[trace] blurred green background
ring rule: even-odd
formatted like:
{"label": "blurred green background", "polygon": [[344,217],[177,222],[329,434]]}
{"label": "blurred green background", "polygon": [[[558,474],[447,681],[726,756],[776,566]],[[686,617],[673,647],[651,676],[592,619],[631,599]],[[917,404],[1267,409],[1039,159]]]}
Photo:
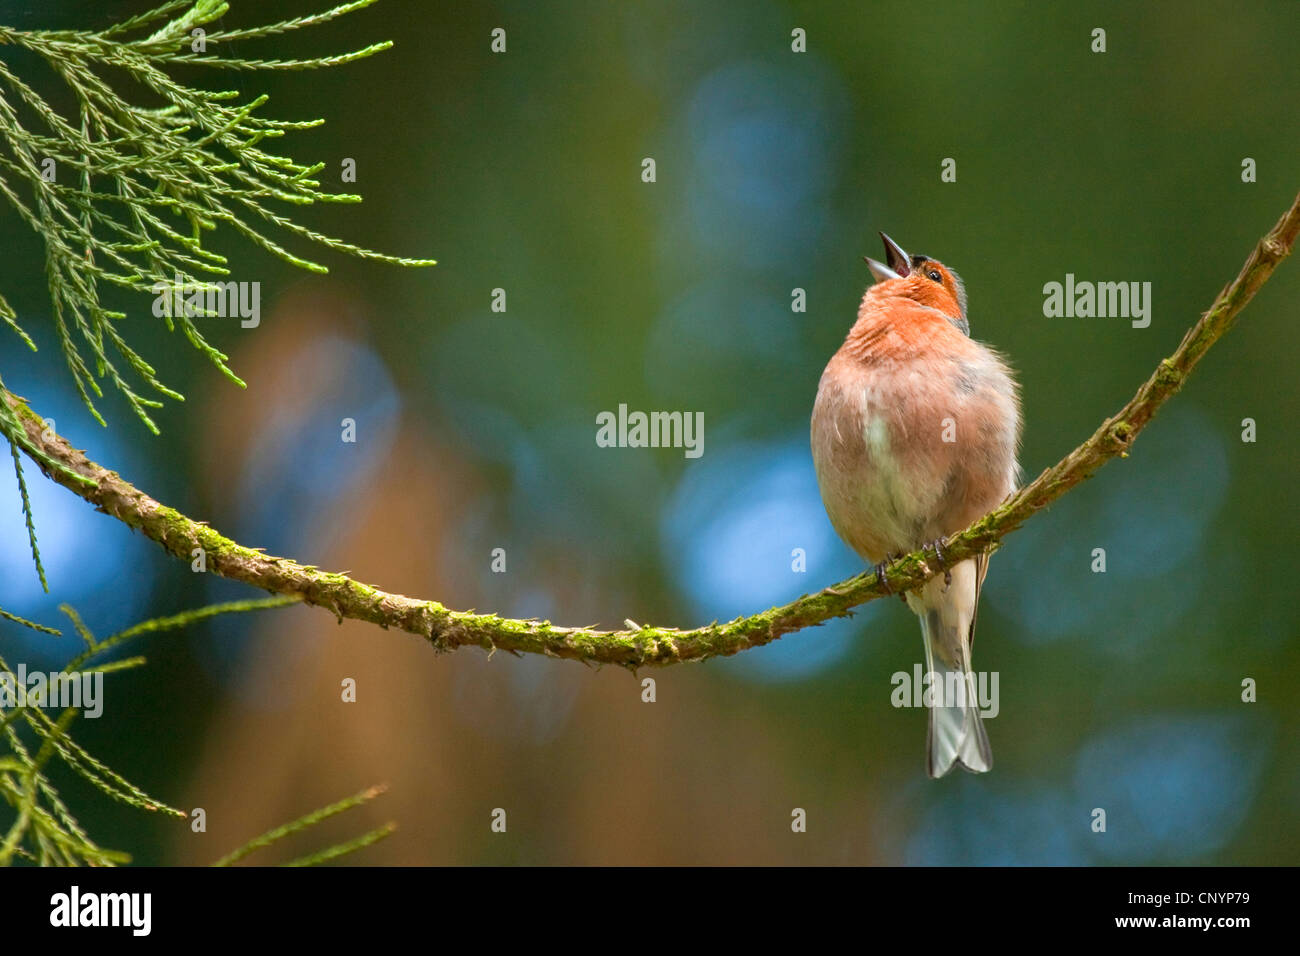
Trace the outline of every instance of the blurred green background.
{"label": "blurred green background", "polygon": [[[34,356],[0,333],[0,374],[76,445],[162,500],[250,544],[456,607],[617,627],[625,619],[688,626],[780,603],[860,570],[824,518],[808,453],[807,425],[820,372],[852,323],[882,231],[962,273],[974,336],[1004,351],[1024,384],[1026,477],[1055,462],[1124,402],[1235,272],[1300,188],[1296,3],[867,4],[846,2],[383,3],[325,27],[236,47],[237,56],[320,55],[392,37],[392,52],[315,74],[193,74],[211,87],[271,94],[267,115],[329,121],[284,143],[297,159],[326,161],[325,182],[366,196],[363,206],[304,209],[301,221],[348,240],[440,264],[418,272],[328,256],[329,277],[307,276],[223,236],[237,279],[262,282],[262,325],[212,331],[250,388],[238,391],[136,302],[123,330],[188,401],[162,410],[155,439],[114,396],[104,430],[80,407],[50,331],[40,243],[8,206],[0,217],[6,261],[0,288],[43,348]],[[1004,542],[985,588],[975,666],[1001,675],[992,774],[925,779],[925,713],[890,706],[891,675],[922,660],[917,620],[892,600],[732,659],[654,671],[656,703],[626,671],[467,650],[439,657],[416,639],[297,608],[223,621],[140,645],[149,667],[108,678],[104,718],[75,726],[77,740],[127,778],[176,806],[208,810],[206,834],[112,804],[75,778],[56,777],[91,836],[146,863],[207,863],[265,829],[378,781],[392,789],[363,814],[263,858],[267,863],[392,818],[399,835],[354,859],[374,863],[683,863],[1296,864],[1300,830],[1297,607],[1287,554],[1299,531],[1295,501],[1299,263],[1287,262],[1134,449]],[[51,594],[39,593],[11,475],[0,477],[0,607],[52,625],[68,601],[100,635],[142,618],[252,593],[184,566],[28,468]],[[595,415],[619,407],[704,412],[705,451],[597,448]],[[1069,274],[1094,281],[1150,281],[1153,320],[1044,318],[1043,285]],[[148,3],[0,3],[2,22],[24,28],[105,26]],[[74,646],[0,621],[0,646],[9,660],[57,667]],[[233,3],[224,25],[250,25],[325,8],[324,1]],[[336,180],[344,157],[357,160],[356,186]],[[339,442],[341,418],[358,421],[358,442]],[[508,833],[489,832],[494,807],[508,811]],[[355,705],[338,698],[345,677],[359,681]],[[807,834],[790,832],[793,808],[807,810]],[[1258,681],[1258,703],[1241,702],[1242,679]],[[507,53],[489,51],[495,27],[506,29]],[[956,159],[957,182],[940,182],[943,158]],[[1107,833],[1091,832],[1092,809],[1106,809]],[[792,29],[806,30],[807,53],[791,52]],[[790,310],[793,288],[807,290],[807,312]],[[1106,549],[1107,573],[1092,573],[1093,548]],[[490,571],[493,548],[505,548],[507,572]],[[1256,160],[1258,182],[1242,183],[1243,158]],[[657,182],[641,182],[643,158],[656,160]],[[1107,52],[1090,51],[1095,27],[1106,29]]]}

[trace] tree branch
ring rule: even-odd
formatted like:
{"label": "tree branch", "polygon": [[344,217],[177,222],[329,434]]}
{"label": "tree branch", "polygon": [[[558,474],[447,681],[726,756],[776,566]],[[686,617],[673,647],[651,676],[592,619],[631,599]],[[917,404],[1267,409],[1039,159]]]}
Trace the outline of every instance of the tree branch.
{"label": "tree branch", "polygon": [[[207,567],[219,575],[332,610],[336,615],[401,629],[426,638],[440,651],[470,645],[631,667],[667,664],[731,654],[774,641],[785,634],[851,613],[852,608],[887,594],[870,572],[778,607],[727,622],[688,630],[643,626],[614,631],[555,626],[545,621],[512,619],[451,610],[438,603],[385,592],[353,579],[248,548],[164,505],[97,464],[49,430],[24,401],[0,387],[0,396],[15,412],[25,433],[9,435],[52,478],[101,510],[145,534],[174,556],[188,561],[197,547],[206,551]],[[1116,456],[1126,457],[1137,435],[1182,384],[1211,346],[1231,328],[1242,309],[1290,252],[1300,231],[1299,196],[1270,232],[1259,241],[1239,273],[1126,405],[1103,423],[1090,438],[992,512],[943,543],[950,564],[997,548],[1002,538]],[[920,551],[895,560],[886,570],[891,592],[915,589],[936,572]]]}

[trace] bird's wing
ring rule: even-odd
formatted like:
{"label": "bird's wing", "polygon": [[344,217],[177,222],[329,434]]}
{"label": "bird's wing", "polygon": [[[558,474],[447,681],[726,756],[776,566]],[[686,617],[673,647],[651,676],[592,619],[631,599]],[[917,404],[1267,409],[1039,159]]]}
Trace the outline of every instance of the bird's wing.
{"label": "bird's wing", "polygon": [[975,605],[971,613],[971,620],[967,643],[969,648],[973,646],[973,641],[982,586],[987,572],[990,555],[987,551],[975,556],[976,575],[975,598]]}

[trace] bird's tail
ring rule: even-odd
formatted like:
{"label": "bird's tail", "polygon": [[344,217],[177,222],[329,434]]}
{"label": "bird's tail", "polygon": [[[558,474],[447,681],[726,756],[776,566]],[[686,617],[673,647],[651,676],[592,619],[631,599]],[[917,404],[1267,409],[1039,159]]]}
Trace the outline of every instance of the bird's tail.
{"label": "bird's tail", "polygon": [[928,582],[914,607],[921,621],[927,672],[933,675],[931,688],[934,698],[929,708],[929,726],[927,740],[927,768],[930,778],[942,777],[957,764],[971,772],[986,772],[992,768],[991,748],[980,714],[975,679],[970,667],[970,641],[973,629],[974,607],[978,594],[973,563],[964,562],[953,570],[953,582],[946,586],[941,575]]}
{"label": "bird's tail", "polygon": [[966,659],[950,663],[933,651],[937,640],[951,640],[951,635],[942,638],[936,632],[943,627],[938,611],[930,610],[921,618],[925,646],[927,671],[933,675],[931,687],[936,700],[929,708],[929,726],[927,740],[927,767],[930,778],[942,777],[956,764],[971,772],[986,772],[992,767],[991,749],[980,715],[974,679]]}

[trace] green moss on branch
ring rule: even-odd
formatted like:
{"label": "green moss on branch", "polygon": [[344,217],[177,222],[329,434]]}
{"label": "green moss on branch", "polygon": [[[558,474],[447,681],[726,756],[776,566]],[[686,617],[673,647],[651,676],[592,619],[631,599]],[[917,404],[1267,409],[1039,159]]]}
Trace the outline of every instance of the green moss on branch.
{"label": "green moss on branch", "polygon": [[[210,572],[328,609],[336,615],[419,634],[441,651],[470,646],[632,667],[667,664],[730,655],[774,641],[785,634],[850,614],[853,608],[876,598],[918,587],[938,570],[920,551],[894,560],[885,571],[889,592],[868,572],[794,601],[724,623],[685,630],[661,627],[637,627],[613,631],[557,626],[547,621],[521,620],[451,610],[438,603],[386,592],[339,574],[327,572],[245,547],[154,499],[90,460],[60,437],[46,431],[42,419],[19,398],[0,388],[0,398],[17,415],[0,415],[0,422],[19,420],[25,433],[10,437],[53,479],[100,509],[145,534],[175,556],[189,562],[195,550],[202,548]],[[1181,385],[1210,347],[1230,328],[1245,305],[1292,248],[1300,228],[1300,197],[1257,245],[1240,272],[1187,334],[1174,354],[1164,360],[1125,406],[1104,422],[1091,437],[985,517],[943,542],[945,557],[952,563],[998,547],[1001,539],[1091,475],[1112,458],[1127,455],[1138,434]]]}

